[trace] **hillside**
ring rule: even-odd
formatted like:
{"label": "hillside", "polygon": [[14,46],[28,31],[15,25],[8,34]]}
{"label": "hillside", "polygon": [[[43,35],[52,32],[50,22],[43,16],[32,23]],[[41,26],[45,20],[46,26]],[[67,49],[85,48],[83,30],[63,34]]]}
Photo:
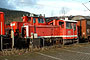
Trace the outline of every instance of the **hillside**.
{"label": "hillside", "polygon": [[5,16],[5,24],[8,24],[13,21],[22,21],[22,18],[20,18],[24,15],[28,15],[26,14],[30,15],[30,13],[28,12],[20,11],[12,10],[1,8],[0,7],[0,12],[4,12]]}

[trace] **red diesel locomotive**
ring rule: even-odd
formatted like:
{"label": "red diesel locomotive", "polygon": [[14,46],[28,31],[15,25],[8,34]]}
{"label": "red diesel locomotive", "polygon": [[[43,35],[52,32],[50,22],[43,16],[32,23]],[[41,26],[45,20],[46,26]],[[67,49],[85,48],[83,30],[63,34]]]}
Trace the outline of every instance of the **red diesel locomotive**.
{"label": "red diesel locomotive", "polygon": [[57,19],[59,20],[54,20],[47,23],[46,23],[44,18],[42,17],[32,17],[24,16],[23,19],[23,25],[19,27],[21,28],[18,30],[22,30],[20,32],[22,33],[22,37],[25,37],[23,38],[33,40],[33,43],[36,47],[37,45],[41,46],[46,45],[50,45],[51,43],[51,45],[56,43],[57,44],[64,44],[68,42],[71,42],[78,41],[77,30],[77,21],[69,20],[61,20]]}
{"label": "red diesel locomotive", "polygon": [[[18,22],[14,21],[16,22],[11,22],[10,25],[10,30],[13,30],[14,32],[14,46],[18,47],[16,46],[22,47],[20,46],[25,46],[25,47],[30,45],[31,42],[33,45],[34,46],[42,46],[40,47],[45,46],[56,44],[64,44],[68,42],[75,42],[73,41],[77,42],[78,41],[77,30],[77,21],[70,20],[66,19],[68,20],[56,19],[55,19],[49,22],[46,22],[44,17],[35,17],[29,16],[31,17],[27,16],[24,16],[23,18],[23,22]],[[12,33],[9,34],[12,35]],[[6,28],[3,30],[4,31]],[[6,33],[5,31],[4,33]],[[4,28],[4,25],[3,26]]]}

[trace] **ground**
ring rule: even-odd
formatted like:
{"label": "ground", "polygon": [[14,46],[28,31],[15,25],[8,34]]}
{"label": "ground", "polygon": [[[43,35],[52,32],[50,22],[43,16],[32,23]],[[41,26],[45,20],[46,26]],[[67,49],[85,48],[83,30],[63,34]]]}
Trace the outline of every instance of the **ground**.
{"label": "ground", "polygon": [[70,45],[59,48],[52,48],[48,50],[44,50],[40,51],[36,52],[38,51],[34,52],[27,52],[23,54],[15,54],[17,55],[13,54],[15,55],[4,56],[0,56],[0,60],[90,60],[90,44],[88,43],[83,43],[85,44],[80,44]]}

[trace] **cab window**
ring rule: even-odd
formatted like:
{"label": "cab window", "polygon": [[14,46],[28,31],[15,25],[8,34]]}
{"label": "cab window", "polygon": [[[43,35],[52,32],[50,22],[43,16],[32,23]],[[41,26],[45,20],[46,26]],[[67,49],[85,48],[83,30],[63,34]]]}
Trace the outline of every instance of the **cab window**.
{"label": "cab window", "polygon": [[33,23],[36,23],[36,18],[33,18]]}
{"label": "cab window", "polygon": [[59,24],[63,29],[64,27],[64,22],[59,22]]}
{"label": "cab window", "polygon": [[72,26],[70,22],[66,22],[66,29],[72,29]]}
{"label": "cab window", "polygon": [[32,21],[31,20],[31,18],[28,18],[28,22]]}
{"label": "cab window", "polygon": [[53,25],[53,21],[52,23],[49,24],[52,25]]}
{"label": "cab window", "polygon": [[42,18],[38,18],[38,22],[40,23],[44,23],[44,19]]}
{"label": "cab window", "polygon": [[74,30],[76,30],[76,24],[74,24]]}

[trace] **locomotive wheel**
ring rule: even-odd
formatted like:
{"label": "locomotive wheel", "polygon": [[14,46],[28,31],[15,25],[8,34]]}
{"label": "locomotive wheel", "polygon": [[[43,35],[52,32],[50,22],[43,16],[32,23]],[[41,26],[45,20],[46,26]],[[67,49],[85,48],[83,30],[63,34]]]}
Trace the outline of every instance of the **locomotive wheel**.
{"label": "locomotive wheel", "polygon": [[60,44],[63,44],[63,40],[60,40]]}
{"label": "locomotive wheel", "polygon": [[56,40],[56,44],[60,44],[60,40]]}
{"label": "locomotive wheel", "polygon": [[67,40],[66,42],[63,38],[62,41],[63,43],[61,44],[65,45],[67,42]]}
{"label": "locomotive wheel", "polygon": [[60,39],[59,41],[62,46],[63,44],[63,39]]}

